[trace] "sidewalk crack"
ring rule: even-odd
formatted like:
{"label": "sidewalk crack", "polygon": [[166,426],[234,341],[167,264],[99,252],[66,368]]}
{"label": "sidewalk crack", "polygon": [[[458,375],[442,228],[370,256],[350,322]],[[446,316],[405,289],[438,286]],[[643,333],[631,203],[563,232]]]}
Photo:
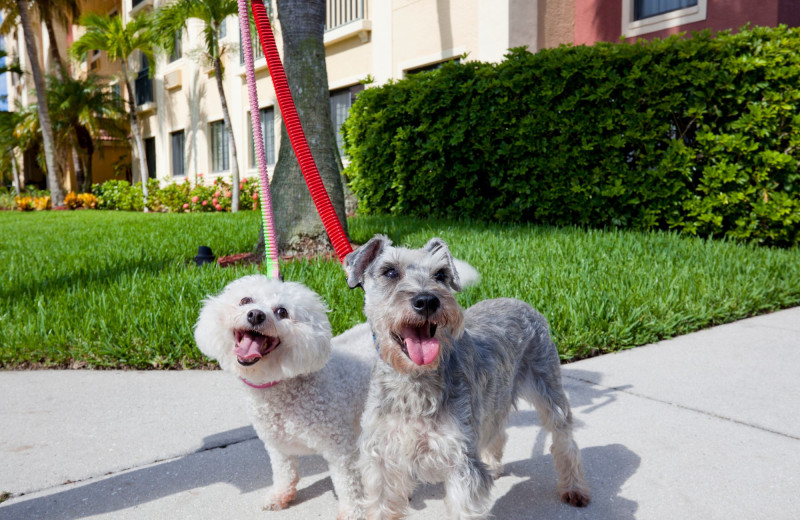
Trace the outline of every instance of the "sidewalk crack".
{"label": "sidewalk crack", "polygon": [[669,401],[656,398],[628,390],[624,387],[620,387],[606,386],[587,379],[573,376],[564,373],[562,377],[608,390],[614,391],[655,402],[672,406],[685,410],[701,414],[755,429],[795,440],[800,440],[800,437],[750,423],[697,408]]}

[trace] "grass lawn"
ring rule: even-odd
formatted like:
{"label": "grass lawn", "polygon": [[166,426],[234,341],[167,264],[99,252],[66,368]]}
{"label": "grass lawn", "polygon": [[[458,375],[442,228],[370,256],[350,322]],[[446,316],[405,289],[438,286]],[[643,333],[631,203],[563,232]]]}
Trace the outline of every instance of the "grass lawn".
{"label": "grass lawn", "polygon": [[[198,367],[207,363],[193,343],[192,331],[203,297],[242,275],[258,272],[258,267],[227,268],[195,267],[191,260],[200,245],[209,245],[218,256],[250,251],[258,236],[259,215],[253,211],[234,214],[148,214],[100,211],[0,213],[0,367],[53,366],[160,368]],[[720,323],[800,304],[800,249],[781,250],[681,237],[671,233],[641,233],[517,226],[380,217],[361,217],[350,220],[351,239],[362,244],[376,233],[385,233],[397,243],[418,248],[434,235],[446,239],[455,255],[474,265],[483,276],[481,282],[458,296],[465,307],[485,298],[512,296],[528,301],[547,316],[563,359],[568,360],[635,346]],[[362,292],[349,290],[338,262],[290,262],[281,265],[285,279],[305,282],[327,301],[335,334],[361,321]]]}

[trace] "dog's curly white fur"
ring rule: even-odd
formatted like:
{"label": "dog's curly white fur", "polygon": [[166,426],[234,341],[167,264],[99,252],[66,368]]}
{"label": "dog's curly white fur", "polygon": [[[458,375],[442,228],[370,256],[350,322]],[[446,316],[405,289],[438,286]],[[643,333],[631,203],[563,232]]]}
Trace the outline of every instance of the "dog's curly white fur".
{"label": "dog's curly white fur", "polygon": [[445,483],[447,507],[454,519],[476,519],[488,516],[492,480],[502,472],[502,455],[506,440],[505,425],[518,396],[533,403],[545,428],[553,434],[553,452],[561,499],[579,507],[589,503],[589,493],[581,467],[579,450],[572,437],[572,418],[569,402],[562,388],[558,353],[550,338],[547,320],[526,303],[511,299],[487,300],[463,311],[452,295],[461,288],[459,273],[444,241],[434,238],[423,248],[414,250],[392,246],[388,238],[378,235],[346,258],[349,286],[361,286],[366,294],[364,309],[383,362],[376,362],[362,424],[360,465],[365,489],[365,506],[368,519],[383,520],[402,518],[417,480]]}
{"label": "dog's curly white fur", "polygon": [[368,388],[371,366],[375,358],[369,328],[363,324],[332,340],[326,307],[316,293],[299,283],[283,282],[252,274],[232,282],[218,295],[205,299],[195,330],[196,343],[203,353],[219,362],[221,368],[239,377],[249,405],[248,410],[255,429],[268,451],[272,466],[273,484],[268,493],[265,508],[274,510],[286,508],[295,496],[298,479],[297,455],[320,453],[328,462],[334,487],[339,500],[338,519],[355,520],[363,516],[360,504],[362,493],[361,479],[357,470],[357,439],[360,432],[360,417]]}

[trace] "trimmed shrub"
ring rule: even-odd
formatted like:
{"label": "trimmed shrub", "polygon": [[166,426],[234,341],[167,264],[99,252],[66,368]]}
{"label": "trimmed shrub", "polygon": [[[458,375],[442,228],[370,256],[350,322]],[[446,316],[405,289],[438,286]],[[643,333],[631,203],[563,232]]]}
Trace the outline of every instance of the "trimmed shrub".
{"label": "trimmed shrub", "polygon": [[[223,212],[231,210],[232,185],[221,177],[216,177],[211,186],[202,184],[202,175],[200,175],[200,184],[192,186],[188,179],[178,183],[171,183],[160,189],[157,179],[149,179],[148,184],[148,209],[155,212]],[[112,180],[99,184],[94,184],[91,189],[96,197],[96,207],[100,209],[141,211],[143,207],[143,196],[140,182],[133,185],[123,180]],[[257,205],[259,181],[256,177],[240,181],[240,210],[254,210]]]}
{"label": "trimmed shrub", "polygon": [[116,210],[142,211],[144,207],[142,187],[140,183],[133,185],[124,180],[110,180],[100,184],[94,184],[92,187],[92,193],[98,198],[97,209]]}
{"label": "trimmed shrub", "polygon": [[452,217],[467,216],[486,220],[643,229],[678,229],[688,234],[749,240],[770,245],[791,245],[800,243],[800,28],[745,28],[738,34],[701,32],[685,38],[547,49],[534,54],[514,48],[500,65],[475,62],[445,64],[442,68],[361,92],[344,127],[346,150],[352,160],[346,171],[362,212]]}

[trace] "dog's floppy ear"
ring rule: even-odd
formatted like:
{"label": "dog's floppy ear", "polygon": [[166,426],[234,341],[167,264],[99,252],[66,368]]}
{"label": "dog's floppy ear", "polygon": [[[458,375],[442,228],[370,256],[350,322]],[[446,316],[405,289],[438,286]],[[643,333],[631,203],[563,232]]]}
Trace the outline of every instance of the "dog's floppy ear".
{"label": "dog's floppy ear", "polygon": [[449,281],[449,285],[451,289],[457,292],[461,290],[461,286],[459,274],[454,259],[451,254],[447,245],[441,238],[431,238],[423,249],[432,254],[438,254],[443,256],[447,262],[448,268],[452,275]]}
{"label": "dog's floppy ear", "polygon": [[381,235],[377,235],[360,247],[346,256],[345,261],[345,267],[348,286],[352,289],[361,286],[364,280],[364,274],[367,268],[382,252],[385,247],[392,243],[386,236]]}

